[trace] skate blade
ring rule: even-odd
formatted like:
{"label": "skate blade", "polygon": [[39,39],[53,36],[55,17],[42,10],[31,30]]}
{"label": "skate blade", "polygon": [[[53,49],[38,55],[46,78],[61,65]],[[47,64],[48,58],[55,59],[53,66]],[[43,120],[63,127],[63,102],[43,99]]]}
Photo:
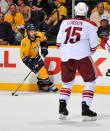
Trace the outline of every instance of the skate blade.
{"label": "skate blade", "polygon": [[60,120],[67,120],[67,116],[62,114],[60,114],[59,117]]}
{"label": "skate blade", "polygon": [[82,116],[82,121],[96,121],[97,120],[97,116],[93,117],[86,116]]}

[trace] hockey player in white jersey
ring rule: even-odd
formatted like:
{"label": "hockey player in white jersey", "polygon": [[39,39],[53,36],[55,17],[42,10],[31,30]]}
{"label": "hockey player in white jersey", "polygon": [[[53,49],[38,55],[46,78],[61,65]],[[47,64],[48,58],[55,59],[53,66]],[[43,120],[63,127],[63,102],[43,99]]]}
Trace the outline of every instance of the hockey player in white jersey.
{"label": "hockey player in white jersey", "polygon": [[82,107],[82,112],[83,120],[96,120],[97,118],[97,113],[93,112],[90,108],[93,99],[94,93],[95,82],[97,77],[96,68],[95,70],[95,65],[91,57],[91,56],[95,51],[98,46],[97,28],[95,23],[86,19],[87,11],[88,11],[88,7],[85,3],[81,2],[79,2],[75,7],[75,18],[73,19],[68,19],[63,21],[60,27],[60,29],[57,38],[57,45],[59,46],[59,50],[61,58],[61,74],[62,84],[62,88],[60,92],[59,105],[59,114],[60,114],[59,118],[61,119],[65,119],[68,115],[69,113],[66,106],[67,106],[68,100],[70,96],[71,92],[71,88],[74,82],[76,70],[78,70],[78,71],[82,77],[85,83],[85,84],[82,95],[83,95],[83,99],[81,103]]}
{"label": "hockey player in white jersey", "polygon": [[[100,45],[102,48],[103,49],[110,55],[110,36],[108,37],[106,37],[102,39],[101,38]],[[110,69],[107,69],[106,76],[109,76],[110,78]]]}
{"label": "hockey player in white jersey", "polygon": [[[108,52],[110,56],[110,35],[109,38],[106,39],[106,40],[101,43],[101,47],[107,51],[107,54]],[[106,73],[107,74],[105,75],[110,77],[110,68],[109,68]]]}
{"label": "hockey player in white jersey", "polygon": [[[106,49],[110,55],[110,37],[109,37],[106,44]],[[108,69],[106,75],[106,76],[110,76],[110,69]]]}
{"label": "hockey player in white jersey", "polygon": [[106,46],[107,49],[106,49],[110,54],[110,37],[109,37],[106,44],[107,44],[107,48]]}

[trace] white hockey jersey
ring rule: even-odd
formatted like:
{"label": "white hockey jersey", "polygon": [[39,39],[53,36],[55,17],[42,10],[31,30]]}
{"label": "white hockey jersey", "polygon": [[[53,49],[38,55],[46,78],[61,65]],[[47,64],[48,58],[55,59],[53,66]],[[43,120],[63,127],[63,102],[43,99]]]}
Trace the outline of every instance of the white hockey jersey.
{"label": "white hockey jersey", "polygon": [[105,45],[105,49],[110,55],[110,37],[109,37],[106,44]]}
{"label": "white hockey jersey", "polygon": [[96,50],[97,46],[98,46],[98,42],[97,29],[98,29],[95,23],[88,20],[76,19],[66,19],[68,20],[64,20],[61,25],[60,28],[57,38],[57,45],[59,46],[59,50],[62,62],[63,61],[67,61],[69,59],[74,59],[78,60],[84,58],[88,56],[91,56],[91,52]]}

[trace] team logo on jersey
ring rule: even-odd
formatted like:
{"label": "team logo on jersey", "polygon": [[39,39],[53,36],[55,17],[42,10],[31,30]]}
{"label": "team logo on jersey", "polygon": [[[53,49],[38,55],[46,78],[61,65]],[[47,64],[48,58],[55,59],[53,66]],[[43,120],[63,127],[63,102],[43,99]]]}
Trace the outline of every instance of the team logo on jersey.
{"label": "team logo on jersey", "polygon": [[37,52],[39,51],[39,44],[35,44],[37,45],[32,49]]}

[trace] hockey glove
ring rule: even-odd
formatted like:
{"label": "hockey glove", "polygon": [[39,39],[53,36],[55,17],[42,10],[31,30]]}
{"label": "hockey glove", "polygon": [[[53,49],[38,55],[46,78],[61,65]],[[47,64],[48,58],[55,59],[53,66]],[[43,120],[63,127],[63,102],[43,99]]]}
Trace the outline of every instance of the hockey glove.
{"label": "hockey glove", "polygon": [[41,54],[44,58],[48,53],[48,49],[46,47],[42,47],[44,48],[41,48]]}

